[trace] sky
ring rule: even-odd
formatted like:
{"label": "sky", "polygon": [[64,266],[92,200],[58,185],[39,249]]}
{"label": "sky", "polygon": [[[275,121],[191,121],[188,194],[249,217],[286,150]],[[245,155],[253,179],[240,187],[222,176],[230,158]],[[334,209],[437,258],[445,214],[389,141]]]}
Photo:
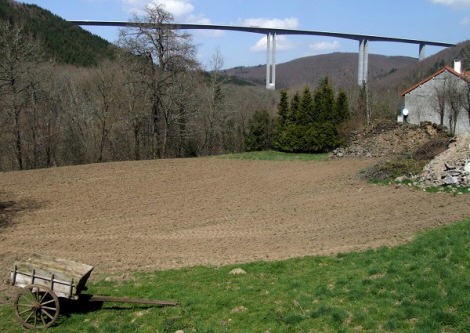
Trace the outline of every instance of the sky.
{"label": "sky", "polygon": [[[311,30],[405,38],[452,43],[457,43],[470,39],[470,0],[287,0],[109,0],[34,0],[22,2],[38,5],[67,20],[129,21],[136,14],[142,14],[145,7],[155,3],[162,4],[166,10],[173,14],[175,23],[190,23],[253,26],[306,30]],[[193,42],[198,48],[197,57],[203,67],[210,69],[210,61],[218,49],[224,60],[224,68],[239,66],[254,66],[266,63],[266,37],[261,35],[241,32],[231,32],[191,30]],[[278,64],[302,57],[335,52],[358,52],[358,42],[344,39],[316,36],[278,36],[276,59]],[[418,57],[418,46],[413,44],[369,42],[369,53]],[[118,35],[118,27],[83,27],[111,42],[116,42]],[[426,46],[426,56],[436,53],[443,48]]]}

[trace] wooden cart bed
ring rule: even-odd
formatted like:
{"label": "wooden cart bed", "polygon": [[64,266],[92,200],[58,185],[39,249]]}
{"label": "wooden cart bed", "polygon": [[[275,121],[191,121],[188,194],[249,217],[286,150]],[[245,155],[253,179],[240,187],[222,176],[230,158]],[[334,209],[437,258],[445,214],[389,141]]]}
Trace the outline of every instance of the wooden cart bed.
{"label": "wooden cart bed", "polygon": [[28,285],[37,285],[49,288],[59,297],[78,300],[80,293],[84,288],[87,281],[94,267],[69,260],[34,254],[30,256],[27,260],[20,262],[16,262],[11,273],[11,285],[23,288]]}

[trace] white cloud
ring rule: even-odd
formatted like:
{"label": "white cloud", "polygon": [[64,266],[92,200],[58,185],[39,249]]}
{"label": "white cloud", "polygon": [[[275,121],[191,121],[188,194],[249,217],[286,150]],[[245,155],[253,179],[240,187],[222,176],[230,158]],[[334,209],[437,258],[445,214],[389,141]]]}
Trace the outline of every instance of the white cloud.
{"label": "white cloud", "polygon": [[[291,50],[296,48],[296,45],[285,36],[281,35],[280,36],[276,36],[276,50],[282,51],[287,50]],[[267,38],[263,36],[256,44],[251,47],[250,46],[250,51],[255,52],[257,52],[266,51],[267,47]]]}
{"label": "white cloud", "polygon": [[143,14],[143,9],[148,5],[149,1],[147,0],[121,0],[121,1],[123,5],[123,10],[129,13],[136,14]]}
{"label": "white cloud", "polygon": [[[291,18],[277,19],[254,18],[244,19],[239,19],[237,24],[242,26],[257,27],[267,28],[290,29],[296,29],[299,25],[299,19],[292,17]],[[285,36],[281,35],[276,36],[276,50],[282,51],[285,50],[291,50],[296,48],[295,44]],[[257,52],[266,51],[267,45],[267,41],[266,37],[263,37],[254,45],[250,47],[250,51]]]}
{"label": "white cloud", "polygon": [[155,0],[148,4],[148,6],[152,6],[161,5],[163,6],[165,10],[169,12],[176,17],[188,14],[190,13],[194,10],[194,6],[191,4],[189,0]]}
{"label": "white cloud", "polygon": [[468,18],[465,18],[461,21],[460,22],[461,25],[470,25],[470,17],[466,17]]}
{"label": "white cloud", "polygon": [[173,16],[177,17],[185,15],[190,13],[194,10],[194,6],[192,5],[191,0],[151,0],[153,1],[145,0],[121,0],[123,4],[126,11],[134,13],[142,13],[143,9],[148,6],[153,7],[151,6],[162,5],[166,11],[170,12]]}
{"label": "white cloud", "polygon": [[455,8],[459,8],[470,7],[470,0],[428,0],[432,2],[432,3],[445,5],[450,6]]}
{"label": "white cloud", "polygon": [[248,19],[239,19],[237,24],[244,26],[251,26],[267,28],[293,29],[297,28],[299,24],[298,18],[290,17],[292,18],[278,19],[252,18]]}
{"label": "white cloud", "polygon": [[[213,24],[210,19],[207,18],[202,15],[197,15],[199,16],[193,15],[189,15],[186,21],[187,23],[198,24],[210,25]],[[219,37],[225,35],[225,32],[222,30],[196,30],[198,34],[208,37]]]}
{"label": "white cloud", "polygon": [[[192,3],[193,0],[120,0],[123,4],[126,11],[130,13],[134,13],[140,15],[145,15],[143,8],[159,5],[162,5],[166,11],[170,12],[174,17],[176,22],[184,23],[205,24],[213,24],[210,19],[206,18],[204,14],[198,14],[196,15],[192,14],[195,8]],[[226,33],[221,30],[195,30],[195,33],[208,37],[217,37],[222,36]],[[98,1],[96,0],[87,0],[90,1]]]}
{"label": "white cloud", "polygon": [[333,50],[341,48],[341,43],[337,41],[332,41],[334,42],[320,42],[314,43],[309,45],[309,49],[314,51],[318,51]]}

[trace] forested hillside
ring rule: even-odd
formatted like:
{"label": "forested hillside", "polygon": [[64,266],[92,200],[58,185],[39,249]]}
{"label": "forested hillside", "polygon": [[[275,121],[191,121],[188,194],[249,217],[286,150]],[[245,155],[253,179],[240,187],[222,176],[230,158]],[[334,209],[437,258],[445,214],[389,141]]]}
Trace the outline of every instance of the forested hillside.
{"label": "forested hillside", "polygon": [[[316,85],[322,77],[328,75],[335,86],[340,87],[357,83],[357,75],[358,57],[357,53],[337,53],[325,54],[300,58],[284,63],[276,65],[276,88],[283,88],[300,87],[304,85]],[[402,68],[415,64],[417,60],[409,57],[395,56],[388,56],[369,54],[369,80],[379,80]],[[246,80],[254,82],[263,85],[265,84],[266,69],[264,65],[249,67],[236,67],[223,72],[229,75],[235,75]]]}
{"label": "forested hillside", "polygon": [[[402,104],[401,91],[459,56],[467,67],[470,62],[469,41],[443,51],[419,63],[414,58],[371,56],[369,73],[370,81],[367,87],[357,87],[357,54],[334,54],[315,57],[317,64],[312,66],[306,59],[299,59],[279,66],[278,74],[285,82],[292,81],[283,95],[294,107],[299,95],[307,87],[317,87],[319,82],[328,82],[328,90],[339,89],[342,104],[348,116],[341,120],[342,125],[333,117],[327,142],[313,149],[313,143],[304,140],[304,127],[323,139],[325,132],[318,122],[301,123],[302,119],[293,117],[285,128],[277,127],[280,117],[276,117],[279,91],[266,90],[263,85],[248,85],[237,77],[244,68],[224,72],[222,53],[215,51],[208,71],[203,71],[196,58],[196,48],[191,36],[183,31],[169,29],[161,24],[173,22],[173,16],[160,7],[148,8],[145,15],[132,18],[138,22],[152,23],[122,30],[116,47],[36,6],[25,5],[9,0],[0,0],[0,171],[17,170],[98,162],[196,156],[240,152],[247,148],[247,137],[263,127],[270,136],[276,130],[277,148],[286,151],[326,151],[346,141],[350,132],[377,119],[395,120]],[[306,114],[315,114],[321,102],[304,104]],[[307,143],[299,145],[291,140],[298,138]],[[265,67],[260,65],[256,70],[262,72],[264,81]],[[313,88],[312,96],[318,96],[318,88]],[[282,131],[285,141],[280,140]]]}
{"label": "forested hillside", "polygon": [[[242,86],[242,81],[221,75],[223,60],[219,53],[214,53],[210,72],[203,71],[196,58],[196,49],[191,35],[160,26],[173,20],[172,15],[158,7],[149,9],[145,16],[134,19],[153,23],[153,27],[143,26],[123,30],[113,57],[100,57],[89,51],[93,47],[74,49],[80,44],[98,45],[102,42],[79,28],[68,25],[62,20],[34,6],[25,6],[8,1],[1,1],[3,13],[10,12],[9,18],[0,20],[0,171],[17,170],[98,162],[196,156],[238,152],[242,151],[246,124],[255,110],[274,110],[278,93],[254,86]],[[59,52],[55,61],[50,62],[52,41],[62,46],[65,52]],[[51,28],[50,39],[43,38],[35,27]],[[74,32],[89,37],[83,42],[77,41]],[[153,43],[154,40],[165,40],[165,43]]]}
{"label": "forested hillside", "polygon": [[444,49],[437,53],[426,58],[425,59],[410,66],[405,67],[380,80],[376,80],[374,83],[375,86],[380,88],[391,87],[398,87],[402,92],[417,83],[433,74],[445,66],[449,66],[453,67],[453,63],[456,58],[462,61],[463,70],[467,71],[470,70],[470,40],[459,43],[454,47]]}
{"label": "forested hillside", "polygon": [[56,15],[35,5],[19,3],[12,0],[0,0],[0,21],[7,21],[13,24],[23,27],[25,33],[30,35],[34,38],[42,41],[44,51],[48,57],[52,58],[59,63],[68,64],[79,66],[96,66],[102,59],[112,59],[114,55],[112,44],[101,38],[77,26],[73,25]]}

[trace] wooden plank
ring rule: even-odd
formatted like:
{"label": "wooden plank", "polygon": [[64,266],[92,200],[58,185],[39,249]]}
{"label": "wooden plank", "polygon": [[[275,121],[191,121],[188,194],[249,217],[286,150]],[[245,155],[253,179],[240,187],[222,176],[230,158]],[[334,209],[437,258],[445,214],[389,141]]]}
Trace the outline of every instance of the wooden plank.
{"label": "wooden plank", "polygon": [[34,254],[24,261],[15,263],[14,270],[12,270],[12,281],[16,287],[24,287],[34,281],[34,284],[45,286],[50,288],[52,285],[52,290],[60,297],[72,298],[76,299],[85,285],[88,278],[93,270],[93,266],[83,264],[60,258],[55,258],[48,256]]}

